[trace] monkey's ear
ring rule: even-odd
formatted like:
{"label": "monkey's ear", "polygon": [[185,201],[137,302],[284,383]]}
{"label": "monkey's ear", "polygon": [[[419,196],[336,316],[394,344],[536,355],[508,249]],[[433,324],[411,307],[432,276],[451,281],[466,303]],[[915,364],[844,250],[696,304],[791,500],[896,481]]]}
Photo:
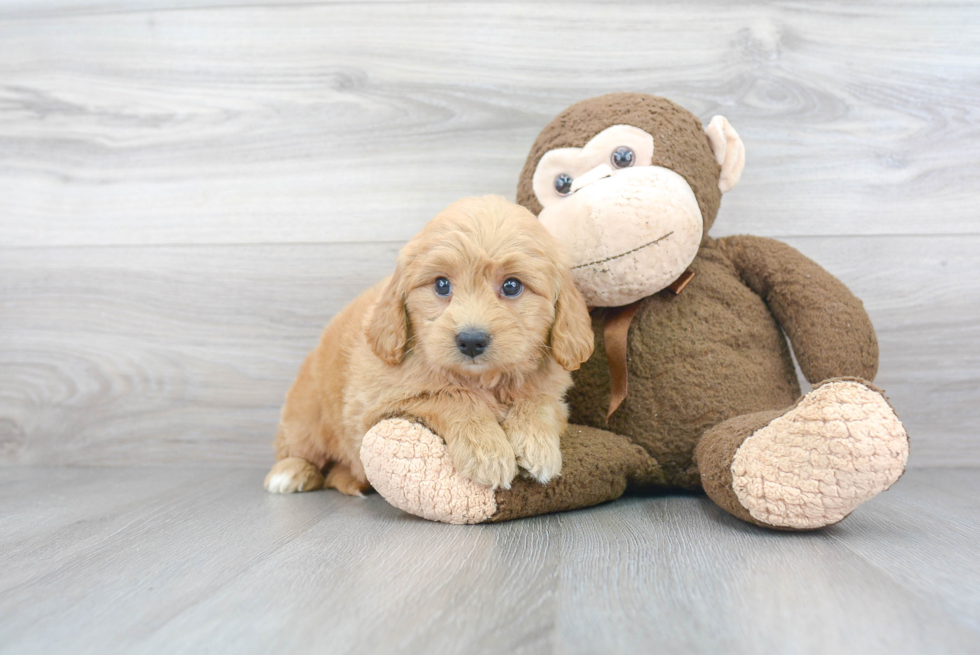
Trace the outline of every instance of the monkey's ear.
{"label": "monkey's ear", "polygon": [[399,364],[405,353],[408,337],[408,322],[403,291],[400,284],[401,274],[399,267],[389,280],[374,306],[365,328],[367,341],[374,354],[391,366]]}
{"label": "monkey's ear", "polygon": [[552,327],[550,341],[553,357],[567,371],[577,370],[592,354],[594,347],[594,339],[589,312],[581,293],[575,288],[570,271],[566,271],[562,278],[556,301],[555,321]]}
{"label": "monkey's ear", "polygon": [[713,117],[705,131],[717,162],[721,167],[721,173],[719,181],[719,189],[724,193],[728,192],[738,184],[745,164],[745,149],[742,141],[737,133],[725,117],[719,115]]}

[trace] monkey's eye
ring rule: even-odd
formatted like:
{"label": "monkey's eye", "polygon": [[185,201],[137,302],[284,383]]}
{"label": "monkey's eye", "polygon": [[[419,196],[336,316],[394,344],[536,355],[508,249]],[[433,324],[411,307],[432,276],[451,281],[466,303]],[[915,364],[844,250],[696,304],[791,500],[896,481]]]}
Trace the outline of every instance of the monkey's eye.
{"label": "monkey's eye", "polygon": [[448,297],[452,292],[452,286],[449,280],[444,277],[438,277],[434,284],[435,293],[439,296],[444,297]]}
{"label": "monkey's eye", "polygon": [[523,292],[523,285],[521,281],[515,278],[509,278],[502,283],[501,291],[505,297],[515,298]]}
{"label": "monkey's eye", "polygon": [[573,178],[566,173],[561,173],[555,178],[554,185],[555,188],[558,193],[563,196],[569,195],[571,191],[571,186],[573,182]]}
{"label": "monkey's eye", "polygon": [[633,165],[635,160],[634,150],[626,146],[620,146],[613,151],[611,155],[611,162],[614,167],[620,169],[627,168]]}

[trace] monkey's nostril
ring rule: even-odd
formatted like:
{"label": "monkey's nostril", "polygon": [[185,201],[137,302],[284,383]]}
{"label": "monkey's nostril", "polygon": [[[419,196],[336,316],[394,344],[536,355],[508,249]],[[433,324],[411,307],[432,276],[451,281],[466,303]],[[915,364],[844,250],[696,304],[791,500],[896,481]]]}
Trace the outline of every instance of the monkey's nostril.
{"label": "monkey's nostril", "polygon": [[467,330],[457,334],[456,338],[456,342],[459,349],[463,354],[469,357],[475,357],[483,353],[486,349],[490,340],[490,335],[485,331],[471,330]]}

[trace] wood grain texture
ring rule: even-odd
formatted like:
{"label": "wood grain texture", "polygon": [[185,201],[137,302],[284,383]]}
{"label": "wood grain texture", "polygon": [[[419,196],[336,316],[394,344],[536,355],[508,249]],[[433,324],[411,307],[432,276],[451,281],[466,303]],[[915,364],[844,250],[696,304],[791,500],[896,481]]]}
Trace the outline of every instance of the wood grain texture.
{"label": "wood grain texture", "polygon": [[325,323],[360,291],[391,272],[398,246],[383,244],[323,246],[61,249],[12,250],[0,259],[0,334],[4,334],[0,357],[0,460],[24,463],[77,464],[166,463],[208,461],[220,466],[268,463],[280,404],[305,355],[314,347]]}
{"label": "wood grain texture", "polygon": [[[30,653],[70,648],[73,652],[180,653],[205,652],[437,652],[547,652],[551,636],[541,626],[551,624],[556,598],[557,518],[544,518],[534,523],[513,523],[502,530],[487,526],[455,529],[401,514],[376,495],[360,503],[333,493],[274,496],[262,491],[260,470],[189,468],[140,471],[158,493],[78,514],[72,524],[37,522],[14,533],[0,559],[0,651]],[[118,491],[139,483],[130,469],[18,469],[14,474],[19,484],[2,492],[0,512],[49,514],[68,497],[99,493],[95,480]]]}
{"label": "wood grain texture", "polygon": [[21,469],[10,470],[0,482],[0,517],[17,517],[0,531],[0,652],[9,653],[314,653],[733,653],[969,653],[980,649],[980,570],[974,553],[980,515],[969,499],[980,493],[980,475],[968,470],[916,470],[840,525],[812,533],[777,533],[740,523],[700,496],[633,498],[587,510],[487,526],[450,526],[426,522],[398,512],[376,495],[357,500],[329,491],[281,497],[261,491],[262,470],[193,467]]}
{"label": "wood grain texture", "polygon": [[[865,653],[968,652],[976,647],[977,634],[967,626],[976,612],[958,616],[904,588],[877,566],[852,554],[844,544],[854,535],[847,523],[820,533],[796,534],[765,532],[738,521],[705,499],[697,504],[691,498],[674,496],[657,501],[630,499],[614,511],[592,513],[564,522],[561,579],[570,581],[562,596],[559,617],[560,653],[637,652],[641,644],[655,644],[657,653]],[[945,588],[939,594],[957,603],[956,589]],[[873,514],[879,507],[873,506],[857,512]],[[842,532],[847,535],[839,541],[828,535]],[[899,535],[898,540],[907,546],[911,541]],[[890,499],[883,497],[876,505],[886,505]],[[896,530],[913,520],[907,517]]]}
{"label": "wood grain texture", "polygon": [[[0,463],[61,465],[146,464],[209,462],[216,466],[263,465],[271,461],[271,442],[284,393],[329,318],[360,291],[391,271],[398,244],[375,244],[34,249],[8,249],[0,261]],[[864,300],[879,333],[882,363],[877,383],[885,388],[913,437],[911,466],[980,465],[976,426],[980,424],[980,285],[980,237],[800,237],[788,241],[840,277]]]}
{"label": "wood grain texture", "polygon": [[717,233],[747,232],[763,235],[911,234],[977,234],[975,203],[980,162],[980,40],[968,26],[980,24],[980,6],[960,3],[487,3],[483,2],[317,3],[131,2],[7,2],[0,5],[0,244],[19,246],[137,244],[324,242],[407,239],[436,211],[458,197],[490,192],[512,198],[523,159],[538,130],[568,103],[616,89],[656,92],[674,99],[706,119],[719,112],[730,118],[747,143],[749,163],[740,186],[724,203]]}
{"label": "wood grain texture", "polygon": [[[980,487],[980,472],[975,469],[951,469],[945,474],[911,475],[901,480],[901,493],[876,507],[876,511],[856,513],[851,521],[852,532],[846,534],[836,530],[830,533],[837,542],[860,555],[905,587],[924,597],[946,614],[963,617],[974,630],[980,630],[980,562],[977,551],[980,540],[980,508],[976,501]],[[946,547],[940,550],[917,552],[909,544],[941,534]]]}

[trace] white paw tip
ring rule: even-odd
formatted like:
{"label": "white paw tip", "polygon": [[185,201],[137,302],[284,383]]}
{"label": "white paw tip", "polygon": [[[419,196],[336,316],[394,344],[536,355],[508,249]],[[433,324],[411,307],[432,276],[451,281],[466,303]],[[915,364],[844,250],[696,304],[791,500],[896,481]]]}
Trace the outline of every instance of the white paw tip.
{"label": "white paw tip", "polygon": [[[271,493],[286,493],[293,478],[288,473],[277,473],[269,478],[266,483],[266,489]],[[301,487],[299,491],[303,491]]]}

